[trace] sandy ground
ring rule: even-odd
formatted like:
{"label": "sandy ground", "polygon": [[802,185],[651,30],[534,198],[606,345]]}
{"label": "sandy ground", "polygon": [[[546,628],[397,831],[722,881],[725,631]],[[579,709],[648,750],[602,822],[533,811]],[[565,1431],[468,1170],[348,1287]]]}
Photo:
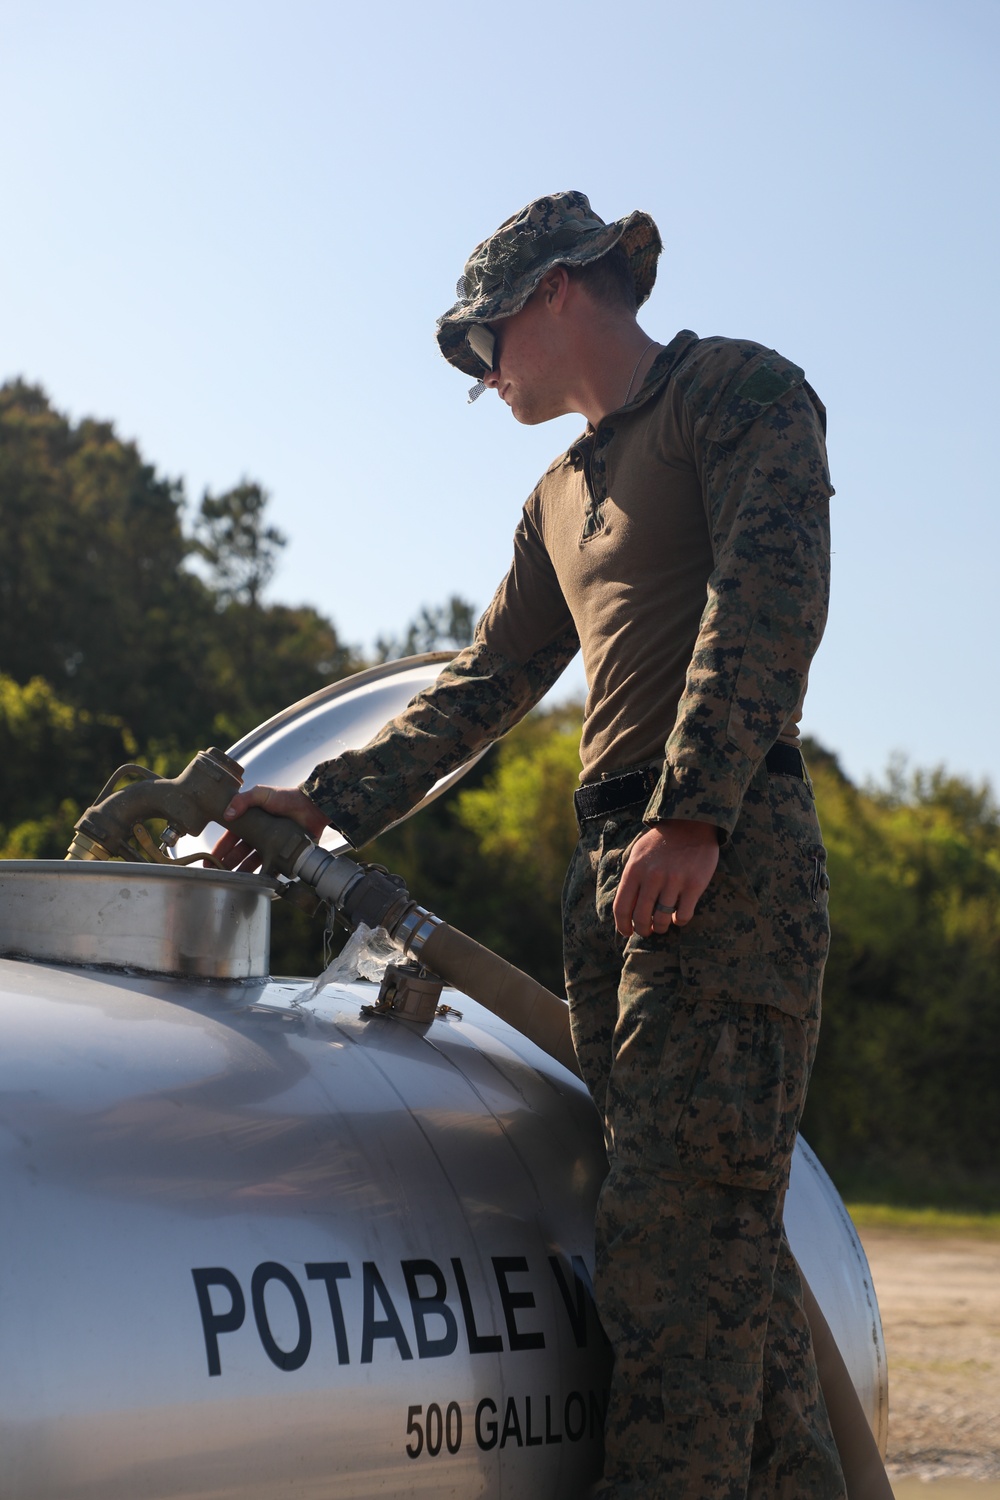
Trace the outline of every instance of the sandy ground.
{"label": "sandy ground", "polygon": [[870,1228],[859,1231],[871,1268],[883,1322],[888,1361],[890,1415],[887,1466],[898,1500],[925,1495],[928,1500],[1000,1500],[1000,1239],[963,1238],[911,1230]]}

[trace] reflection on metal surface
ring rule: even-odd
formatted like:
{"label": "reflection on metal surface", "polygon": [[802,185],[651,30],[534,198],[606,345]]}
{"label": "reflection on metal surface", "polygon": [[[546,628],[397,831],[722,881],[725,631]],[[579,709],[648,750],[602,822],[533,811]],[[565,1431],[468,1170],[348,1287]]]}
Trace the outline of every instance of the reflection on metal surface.
{"label": "reflection on metal surface", "polygon": [[[31,1500],[162,1500],[180,1495],[214,1500],[445,1495],[577,1500],[597,1470],[608,1355],[589,1302],[594,1203],[604,1169],[601,1127],[582,1086],[529,1042],[470,1000],[426,1026],[359,1013],[378,990],[364,982],[329,986],[307,1005],[306,981],[207,985],[0,961],[0,1200],[4,1204],[0,1266],[0,1494]],[[800,1142],[786,1214],[790,1238],[837,1337],[874,1428],[883,1420],[884,1362],[876,1307],[858,1241],[829,1180]]]}
{"label": "reflection on metal surface", "polygon": [[151,864],[129,864],[113,861],[10,861],[0,861],[0,953],[51,962],[101,964],[182,976],[227,979],[265,976],[268,970],[271,901],[275,883],[252,875]]}
{"label": "reflection on metal surface", "polygon": [[275,1496],[480,1495],[576,1500],[598,1468],[608,1357],[587,1293],[594,1203],[604,1166],[599,1124],[581,1085],[474,1003],[426,1027],[358,1015],[377,990],[363,983],[325,991],[308,1010],[299,1007],[305,983],[205,987],[0,962],[0,1189],[5,1253],[0,1264],[0,1490],[24,1500],[152,1500],[174,1495],[269,1500]]}
{"label": "reflection on metal surface", "polygon": [[798,1262],[820,1305],[844,1360],[882,1455],[886,1452],[888,1436],[888,1382],[886,1354],[881,1320],[867,1259],[852,1222],[834,1184],[807,1143],[800,1137],[796,1145],[784,1216],[787,1234]]}
{"label": "reflection on metal surface", "polygon": [[[434,683],[444,664],[454,658],[454,652],[434,652],[385,663],[333,684],[289,707],[231,746],[227,753],[244,767],[244,786],[249,787],[259,783],[286,786],[300,784],[318,764],[349,749],[362,747],[419,692]],[[210,849],[225,830],[213,823],[199,837],[181,839],[176,850],[181,855]],[[411,816],[458,780],[481,757],[477,756],[437,782],[427,796],[406,815]],[[334,829],[327,829],[320,841],[324,848],[335,850],[346,848],[348,843]]]}

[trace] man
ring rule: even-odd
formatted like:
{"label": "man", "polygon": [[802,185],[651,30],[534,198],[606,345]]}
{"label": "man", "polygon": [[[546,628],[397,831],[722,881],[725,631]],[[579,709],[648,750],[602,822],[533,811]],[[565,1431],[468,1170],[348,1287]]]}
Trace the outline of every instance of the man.
{"label": "man", "polygon": [[573,1035],[583,1075],[605,1120],[610,1166],[598,1209],[595,1293],[615,1354],[602,1495],[618,1499],[844,1495],[781,1214],[790,1160],[815,1048],[827,930],[825,859],[796,735],[808,667],[825,625],[829,546],[823,408],[794,364],[757,344],[679,333],[665,348],[642,332],[635,313],[652,288],[661,237],[644,212],[607,225],[572,191],[534,201],[477,248],[437,333],[445,358],[505,400],[518,422],[536,424],[573,410],[587,418],[587,431],[548,469],[522,512],[512,565],[465,651],[367,747],[319,766],[299,791],[256,788],[234,799],[232,815],[255,803],[294,816],[315,835],[329,820],[358,847],[413,804],[441,774],[508,729],[538,701],[579,648],[590,684],[581,745],[580,841],[564,887],[565,965]]}

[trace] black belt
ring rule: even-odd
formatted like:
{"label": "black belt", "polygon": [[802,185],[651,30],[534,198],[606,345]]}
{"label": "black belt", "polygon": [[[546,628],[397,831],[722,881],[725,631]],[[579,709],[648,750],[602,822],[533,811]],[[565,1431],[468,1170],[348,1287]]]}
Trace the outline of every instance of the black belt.
{"label": "black belt", "polygon": [[[650,766],[582,786],[574,794],[577,822],[581,824],[597,817],[606,816],[635,804],[648,801],[662,774],[660,766]],[[790,775],[802,780],[807,780],[801,752],[795,747],[777,742],[766,754],[764,762],[770,774]]]}

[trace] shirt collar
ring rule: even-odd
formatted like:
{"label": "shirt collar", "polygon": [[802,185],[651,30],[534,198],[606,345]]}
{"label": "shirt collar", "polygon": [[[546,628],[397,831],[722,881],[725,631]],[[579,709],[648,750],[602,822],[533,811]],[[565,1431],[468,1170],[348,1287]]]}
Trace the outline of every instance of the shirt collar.
{"label": "shirt collar", "polygon": [[655,358],[638,390],[628,403],[617,410],[622,411],[630,411],[647,401],[660,390],[681,360],[698,340],[698,335],[690,330],[681,330]]}
{"label": "shirt collar", "polygon": [[[627,404],[607,414],[602,423],[623,413],[631,412],[647,402],[658,394],[674,370],[693,345],[699,341],[699,336],[691,330],[681,330],[656,356],[637,392]],[[565,454],[565,461],[575,467],[579,465],[585,451],[592,443],[597,430],[588,423],[584,431],[572,442]]]}

